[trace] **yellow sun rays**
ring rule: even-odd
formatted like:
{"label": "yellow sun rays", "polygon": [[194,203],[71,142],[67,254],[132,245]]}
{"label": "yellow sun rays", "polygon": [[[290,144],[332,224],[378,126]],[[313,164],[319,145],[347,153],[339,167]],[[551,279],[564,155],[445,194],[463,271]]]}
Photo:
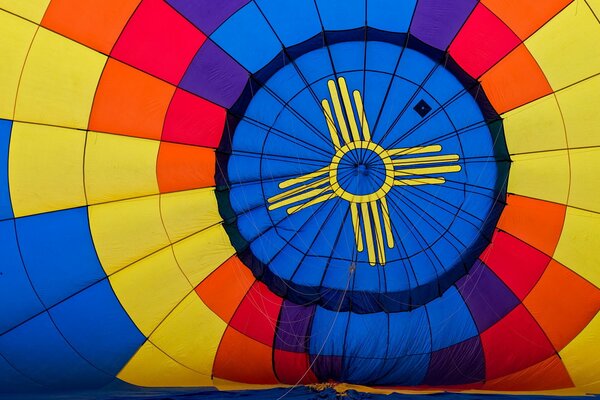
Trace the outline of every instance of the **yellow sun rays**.
{"label": "yellow sun rays", "polygon": [[[434,175],[460,172],[459,155],[434,155],[442,151],[442,145],[434,145],[386,150],[371,140],[371,133],[366,117],[362,96],[358,90],[354,90],[351,99],[345,78],[341,77],[337,81],[329,80],[327,84],[331,101],[323,99],[321,103],[335,153],[329,165],[316,171],[281,182],[278,186],[284,191],[268,199],[269,210],[287,207],[287,214],[293,214],[302,210],[337,197],[349,202],[357,252],[362,252],[366,249],[369,262],[372,266],[386,264],[386,245],[390,250],[395,245],[392,224],[386,196],[393,186],[405,186],[438,185],[446,182],[445,178]],[[372,153],[378,165],[383,165],[385,170],[385,178],[379,189],[367,194],[354,194],[344,189],[338,180],[338,170],[342,159],[350,152],[365,151]]]}

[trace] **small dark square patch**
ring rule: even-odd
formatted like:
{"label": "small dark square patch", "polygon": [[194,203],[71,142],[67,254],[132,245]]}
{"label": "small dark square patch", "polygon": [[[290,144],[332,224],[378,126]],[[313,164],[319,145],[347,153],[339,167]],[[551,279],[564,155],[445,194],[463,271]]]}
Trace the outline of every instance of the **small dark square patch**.
{"label": "small dark square patch", "polygon": [[424,117],[432,110],[431,106],[426,102],[424,100],[420,100],[415,106],[413,109],[423,118]]}

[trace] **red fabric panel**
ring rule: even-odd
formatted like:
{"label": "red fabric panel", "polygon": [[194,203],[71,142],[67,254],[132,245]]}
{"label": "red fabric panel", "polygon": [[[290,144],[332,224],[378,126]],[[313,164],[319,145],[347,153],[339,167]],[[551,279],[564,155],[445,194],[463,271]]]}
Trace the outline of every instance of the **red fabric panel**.
{"label": "red fabric panel", "polygon": [[272,347],[277,322],[281,305],[283,300],[268,289],[266,285],[261,282],[257,281],[250,289],[239,306],[230,324],[234,328],[247,336],[264,344]]}
{"label": "red fabric panel", "polygon": [[164,128],[161,140],[205,147],[217,148],[221,139],[226,117],[226,110],[221,107],[199,97],[179,89],[175,93],[166,115]]}
{"label": "red fabric panel", "polygon": [[162,0],[144,0],[128,23],[112,51],[111,56],[134,66],[144,71],[175,84],[179,83],[192,59],[206,38],[200,31]]}
{"label": "red fabric panel", "polygon": [[452,43],[449,49],[450,54],[465,71],[475,78],[477,78],[505,56],[520,43],[520,39],[500,20],[481,3],[475,9]]}
{"label": "red fabric panel", "polygon": [[486,379],[491,379],[501,377],[526,368],[542,361],[554,355],[555,351],[551,344],[537,323],[523,305],[519,305],[505,317],[496,324],[481,334],[481,338],[486,362]]}
{"label": "red fabric panel", "polygon": [[482,254],[480,258],[495,274],[499,276],[520,300],[524,299],[534,286],[550,262],[550,257],[516,238],[502,231],[496,231],[489,246]]}
{"label": "red fabric panel", "polygon": [[317,383],[318,380],[310,369],[308,354],[302,353],[289,352],[281,350],[275,350],[274,359],[276,373],[279,380],[284,383],[289,384],[306,384]]}

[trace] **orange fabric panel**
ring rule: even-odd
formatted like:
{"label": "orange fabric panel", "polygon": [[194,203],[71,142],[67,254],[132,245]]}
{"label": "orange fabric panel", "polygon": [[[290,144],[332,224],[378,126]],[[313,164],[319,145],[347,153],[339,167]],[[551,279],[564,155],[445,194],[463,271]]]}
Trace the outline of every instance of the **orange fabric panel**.
{"label": "orange fabric panel", "polygon": [[546,78],[541,69],[524,44],[521,44],[493,67],[481,77],[481,81],[487,96],[497,112],[501,114],[527,103],[547,95],[553,92]]}
{"label": "orange fabric panel", "polygon": [[507,204],[501,217],[498,224],[498,228],[509,233],[546,254],[552,256],[561,234],[566,210],[566,206],[558,204],[530,198],[516,195],[509,194],[507,200]]}
{"label": "orange fabric panel", "polygon": [[175,87],[145,73],[113,59],[109,59],[99,83],[92,110],[89,126],[90,130],[113,133],[159,140],[161,136],[164,118],[171,99],[175,91]]}
{"label": "orange fabric panel", "polygon": [[212,149],[166,142],[161,142],[158,155],[157,170],[157,179],[161,193],[209,187],[215,185],[214,174],[215,176],[215,151]]}
{"label": "orange fabric panel", "polygon": [[520,39],[524,40],[548,21],[574,0],[482,0],[482,3],[498,16],[501,20],[511,28]]}
{"label": "orange fabric panel", "polygon": [[222,319],[226,322],[229,323],[239,305],[252,285],[254,284],[255,278],[247,267],[235,256],[229,259],[210,275],[196,288],[196,292],[206,305]]}
{"label": "orange fabric panel", "polygon": [[500,378],[494,379],[487,381],[483,387],[484,390],[513,391],[526,391],[549,390],[559,389],[573,387],[574,385],[568,373],[561,360],[557,355],[553,356],[539,363],[518,372],[513,373]]}
{"label": "orange fabric panel", "polygon": [[215,377],[243,383],[256,384],[278,384],[277,380],[274,374],[272,363],[272,348],[248,337],[229,327],[221,340],[213,368],[213,373]]}
{"label": "orange fabric panel", "polygon": [[538,283],[524,301],[525,305],[543,329],[557,351],[559,351],[567,345],[589,322],[600,310],[600,290],[586,280],[564,266],[553,260],[548,267]]}
{"label": "orange fabric panel", "polygon": [[45,27],[108,55],[124,27],[141,0],[52,0],[40,24]]}

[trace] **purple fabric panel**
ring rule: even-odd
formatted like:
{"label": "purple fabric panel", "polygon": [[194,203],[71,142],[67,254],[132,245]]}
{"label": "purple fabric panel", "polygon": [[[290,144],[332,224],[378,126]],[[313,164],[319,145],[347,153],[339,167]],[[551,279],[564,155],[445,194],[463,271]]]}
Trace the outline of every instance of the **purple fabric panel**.
{"label": "purple fabric panel", "polygon": [[485,364],[482,346],[479,337],[475,337],[468,340],[438,351],[432,353],[429,369],[426,377],[423,383],[427,385],[455,385],[472,383],[482,381],[485,377]]}
{"label": "purple fabric panel", "polygon": [[215,44],[211,40],[207,40],[197,53],[185,74],[180,84],[180,87],[208,100],[229,109],[235,103],[245,86],[249,77],[249,73],[227,54]]}
{"label": "purple fabric panel", "polygon": [[335,380],[338,381],[342,379],[343,357],[341,356],[329,356],[321,355],[317,357],[311,355],[310,360],[312,364],[312,370],[316,377],[321,381]]}
{"label": "purple fabric panel", "polygon": [[282,309],[279,318],[274,348],[291,352],[304,353],[308,347],[309,333],[309,329],[316,306],[307,306],[297,305],[285,299],[282,305]]}
{"label": "purple fabric panel", "polygon": [[519,300],[495,274],[481,261],[478,259],[469,274],[459,280],[456,285],[469,308],[480,333],[484,331],[494,324],[506,315],[519,304]]}
{"label": "purple fabric panel", "polygon": [[165,1],[203,32],[208,35],[215,31],[226,19],[251,0],[167,0]]}
{"label": "purple fabric panel", "polygon": [[426,43],[441,50],[446,50],[474,8],[478,0],[419,0],[416,9],[410,29],[410,33]]}

